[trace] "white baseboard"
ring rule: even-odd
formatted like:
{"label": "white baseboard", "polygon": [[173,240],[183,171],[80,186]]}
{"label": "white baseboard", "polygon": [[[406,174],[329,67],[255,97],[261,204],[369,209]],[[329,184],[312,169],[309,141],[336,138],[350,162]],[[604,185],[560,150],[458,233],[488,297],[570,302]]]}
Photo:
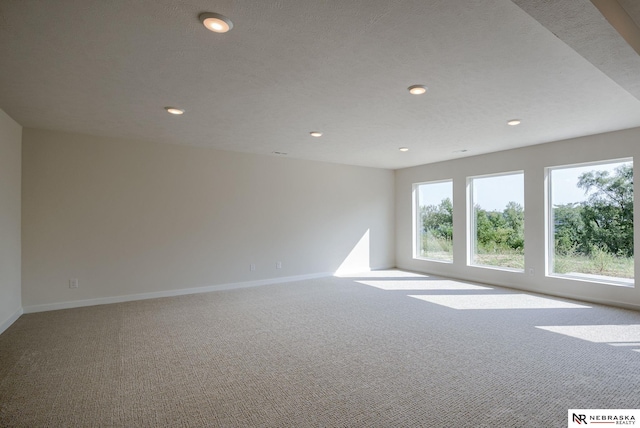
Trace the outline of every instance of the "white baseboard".
{"label": "white baseboard", "polygon": [[190,288],[126,295],[88,299],[45,304],[24,306],[24,313],[31,313],[56,310],[107,304],[174,296],[203,293],[215,291],[229,290],[291,282],[332,276],[333,273],[324,272],[311,274],[274,278],[262,280],[223,284]]}
{"label": "white baseboard", "polygon": [[24,312],[22,307],[17,310],[7,319],[1,323],[0,324],[0,334],[1,334],[13,324]]}

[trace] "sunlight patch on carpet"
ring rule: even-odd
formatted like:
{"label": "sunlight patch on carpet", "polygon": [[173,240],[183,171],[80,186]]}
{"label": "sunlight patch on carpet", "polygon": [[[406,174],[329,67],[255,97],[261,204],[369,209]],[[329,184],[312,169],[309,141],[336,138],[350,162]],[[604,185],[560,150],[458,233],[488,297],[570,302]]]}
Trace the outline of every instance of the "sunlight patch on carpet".
{"label": "sunlight patch on carpet", "polygon": [[596,343],[608,343],[614,346],[624,346],[625,342],[629,346],[637,346],[640,341],[640,325],[634,324],[628,325],[585,325],[563,326],[537,326],[537,328],[548,331]]}
{"label": "sunlight patch on carpet", "polygon": [[411,297],[455,309],[462,310],[485,309],[585,309],[591,307],[563,301],[524,294],[494,294],[490,295],[409,295]]}
{"label": "sunlight patch on carpet", "polygon": [[378,270],[358,272],[336,272],[335,276],[345,278],[391,278],[389,279],[398,278],[427,278],[431,277],[428,275],[390,269],[384,270]]}
{"label": "sunlight patch on carpet", "polygon": [[449,280],[404,280],[400,281],[388,280],[367,280],[365,281],[355,281],[361,284],[366,285],[385,290],[487,290],[492,288]]}

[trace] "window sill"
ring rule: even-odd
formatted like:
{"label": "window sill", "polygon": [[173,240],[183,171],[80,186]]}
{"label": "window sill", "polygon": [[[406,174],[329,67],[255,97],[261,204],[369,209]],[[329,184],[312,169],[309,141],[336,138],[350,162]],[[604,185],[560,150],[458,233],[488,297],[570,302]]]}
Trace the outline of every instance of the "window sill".
{"label": "window sill", "polygon": [[603,285],[611,285],[629,288],[635,288],[635,279],[627,278],[618,278],[600,275],[586,274],[582,273],[572,272],[573,273],[559,274],[552,273],[547,275],[548,277],[564,279],[576,281],[585,282]]}

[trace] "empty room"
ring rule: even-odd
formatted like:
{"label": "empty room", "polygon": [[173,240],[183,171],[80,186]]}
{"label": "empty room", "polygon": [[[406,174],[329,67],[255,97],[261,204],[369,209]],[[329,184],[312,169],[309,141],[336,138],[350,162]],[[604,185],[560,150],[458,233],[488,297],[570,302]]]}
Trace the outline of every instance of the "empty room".
{"label": "empty room", "polygon": [[640,153],[640,2],[633,0],[207,0],[0,0],[0,427],[575,427],[591,424],[635,425],[640,418],[640,287],[635,287],[635,235],[634,160]]}

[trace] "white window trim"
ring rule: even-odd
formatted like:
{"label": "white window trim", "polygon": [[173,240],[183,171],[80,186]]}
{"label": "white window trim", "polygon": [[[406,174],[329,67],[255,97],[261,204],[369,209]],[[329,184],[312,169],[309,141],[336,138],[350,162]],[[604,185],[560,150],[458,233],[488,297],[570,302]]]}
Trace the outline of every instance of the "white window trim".
{"label": "white window trim", "polygon": [[[473,185],[473,180],[483,178],[522,174],[524,179],[525,170],[515,170],[515,171],[492,173],[467,177],[467,234],[466,239],[467,245],[467,266],[473,268],[487,269],[503,271],[524,274],[526,269],[513,268],[490,265],[477,264],[473,263],[477,245],[476,240],[476,222]],[[526,205],[525,207],[525,229],[526,227]]]}
{"label": "white window trim", "polygon": [[[635,278],[630,279],[592,275],[579,276],[575,275],[556,273],[552,272],[555,261],[555,224],[552,211],[553,205],[552,183],[551,174],[553,170],[574,168],[578,167],[606,165],[615,163],[634,162],[633,157],[627,157],[614,159],[558,165],[545,167],[544,173],[545,187],[544,203],[545,215],[545,223],[544,227],[545,239],[545,276],[547,277],[603,285],[610,285],[622,287],[635,288]],[[634,239],[636,233],[634,223]],[[634,169],[634,181],[635,179],[635,167]]]}
{"label": "white window trim", "polygon": [[412,213],[413,218],[412,225],[413,223],[412,237],[413,247],[412,252],[413,259],[417,260],[441,263],[452,264],[454,260],[446,260],[424,257],[419,255],[420,243],[420,239],[418,232],[420,229],[420,219],[418,214],[419,202],[419,187],[422,185],[444,183],[451,183],[452,187],[451,202],[454,203],[453,194],[453,179],[443,179],[431,181],[421,182],[412,184]]}

